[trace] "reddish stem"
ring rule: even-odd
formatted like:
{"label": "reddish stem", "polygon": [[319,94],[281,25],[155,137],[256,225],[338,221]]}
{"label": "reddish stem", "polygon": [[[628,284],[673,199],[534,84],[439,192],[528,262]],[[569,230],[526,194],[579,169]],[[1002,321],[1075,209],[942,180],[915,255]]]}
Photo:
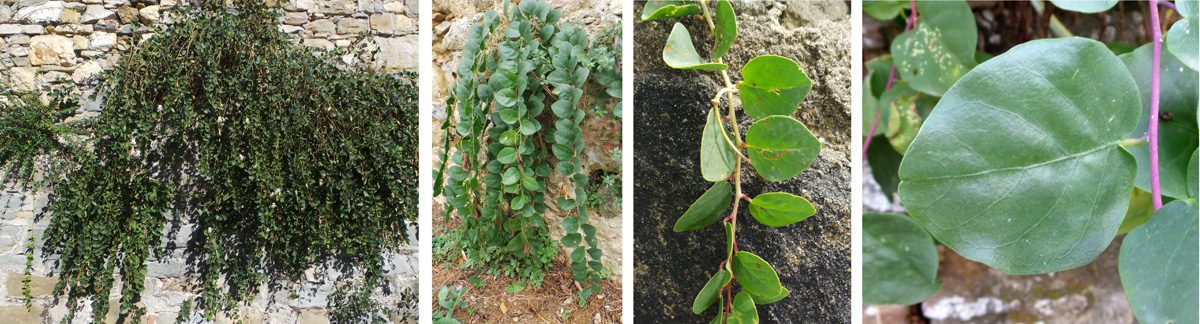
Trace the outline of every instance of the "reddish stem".
{"label": "reddish stem", "polygon": [[[876,131],[883,107],[880,107],[876,112],[873,123],[863,145],[862,152],[862,158],[865,159],[868,148]],[[905,33],[915,27],[918,15],[915,0],[910,0],[911,10],[912,14],[906,23]],[[885,88],[885,92],[891,89],[892,85],[894,84],[896,71],[896,66],[893,64],[890,71],[888,81]]]}
{"label": "reddish stem", "polygon": [[1158,157],[1158,133],[1160,80],[1159,76],[1160,72],[1161,42],[1162,34],[1159,21],[1158,4],[1158,0],[1151,0],[1150,5],[1153,45],[1153,51],[1151,105],[1149,119],[1149,128],[1147,136],[1149,137],[1149,150],[1152,196],[1153,208],[1156,212],[1162,205]]}

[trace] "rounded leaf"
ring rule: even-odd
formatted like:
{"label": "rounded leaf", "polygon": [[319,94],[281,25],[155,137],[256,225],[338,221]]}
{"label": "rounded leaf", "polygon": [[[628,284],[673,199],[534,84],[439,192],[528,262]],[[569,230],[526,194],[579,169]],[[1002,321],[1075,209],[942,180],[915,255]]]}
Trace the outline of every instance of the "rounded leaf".
{"label": "rounded leaf", "polygon": [[779,192],[761,194],[753,198],[750,203],[749,210],[752,216],[762,224],[774,227],[780,227],[801,221],[815,214],[815,209],[805,198],[786,193]]}
{"label": "rounded leaf", "polygon": [[733,275],[745,291],[763,298],[777,296],[780,292],[782,288],[777,274],[771,265],[756,255],[745,251],[738,251],[733,260],[731,268]]}
{"label": "rounded leaf", "polygon": [[1050,0],[1057,7],[1061,9],[1084,13],[1097,13],[1108,10],[1118,3],[1119,0],[1096,0],[1092,1],[1076,0]]}
{"label": "rounded leaf", "polygon": [[969,6],[963,1],[917,1],[919,21],[914,29],[900,34],[891,42],[891,53],[894,57],[899,79],[909,80],[911,88],[937,96],[941,96],[964,75],[975,66],[974,55],[978,39],[976,23]]}
{"label": "rounded leaf", "polygon": [[733,139],[727,138],[728,134],[720,117],[717,108],[713,107],[708,113],[707,122],[703,131],[700,145],[701,165],[702,176],[708,181],[713,182],[726,180],[733,174],[736,164],[737,155],[730,143]]}
{"label": "rounded leaf", "polygon": [[817,138],[803,124],[796,120],[785,116],[771,116],[760,120],[751,125],[746,134],[746,142],[747,154],[757,173],[769,181],[784,181],[794,177],[809,167],[814,161],[820,150],[821,145]]}
{"label": "rounded leaf", "polygon": [[674,26],[665,46],[663,50],[663,57],[664,61],[667,65],[677,69],[723,70],[727,69],[727,65],[722,63],[714,63],[706,62],[696,51],[687,28],[677,22]]}
{"label": "rounded leaf", "polygon": [[495,97],[496,103],[502,107],[511,107],[515,105],[517,100],[517,96],[516,92],[511,89],[506,88],[498,91],[495,93]]}
{"label": "rounded leaf", "polygon": [[1137,162],[1118,144],[1135,128],[1140,100],[1132,79],[1118,59],[1100,42],[1081,38],[1042,39],[1019,45],[977,67],[961,79],[937,104],[906,153],[899,170],[899,194],[911,216],[940,241],[963,256],[1010,274],[1033,274],[1066,270],[1087,264],[1109,245],[1125,213]]}
{"label": "rounded leaf", "polygon": [[722,270],[714,274],[695,298],[692,308],[693,314],[699,314],[710,307],[712,303],[716,301],[721,289],[728,285],[731,280],[729,272]]}
{"label": "rounded leaf", "polygon": [[715,39],[712,56],[713,60],[718,60],[727,52],[736,38],[737,34],[737,28],[736,15],[730,3],[726,0],[722,0],[717,3],[715,13],[715,31],[714,35]]}
{"label": "rounded leaf", "polygon": [[[1200,103],[1200,73],[1184,67],[1182,63],[1172,55],[1161,55],[1160,71],[1158,139],[1160,186],[1162,195],[1180,199],[1188,197],[1186,185],[1187,168],[1189,159],[1200,143],[1200,136],[1197,132],[1197,107]],[[1153,50],[1152,44],[1146,44],[1130,53],[1120,56],[1137,84],[1141,97],[1141,115],[1136,129],[1126,137],[1143,137],[1149,128]],[[1139,162],[1135,186],[1147,191],[1151,191],[1149,163],[1149,144],[1127,148]]]}
{"label": "rounded leaf", "polygon": [[1172,54],[1185,65],[1194,71],[1200,71],[1200,35],[1196,21],[1189,19],[1176,21],[1167,33],[1167,39],[1165,43],[1168,51]]}
{"label": "rounded leaf", "polygon": [[741,324],[757,324],[759,319],[755,305],[751,294],[746,291],[741,291],[734,297],[733,308],[729,315],[728,323],[732,324],[736,323]]}
{"label": "rounded leaf", "polygon": [[731,185],[726,181],[720,181],[715,183],[698,199],[689,208],[677,221],[674,227],[674,232],[680,232],[704,228],[719,220],[723,214],[728,208],[732,200],[732,192]]}
{"label": "rounded leaf", "polygon": [[1121,246],[1119,261],[1119,272],[1126,296],[1136,318],[1143,323],[1196,323],[1199,319],[1196,307],[1200,300],[1200,293],[1198,248],[1200,233],[1198,222],[1200,216],[1194,203],[1186,201],[1175,201],[1160,208],[1146,223],[1130,232],[1125,238]]}
{"label": "rounded leaf", "polygon": [[941,281],[936,278],[938,265],[938,254],[932,239],[926,230],[908,216],[895,214],[865,213],[863,217],[862,261],[863,269],[863,301],[874,304],[885,304],[908,305],[918,303],[935,293],[941,285]]}
{"label": "rounded leaf", "polygon": [[760,119],[774,115],[781,115],[788,116],[795,112],[799,105],[805,98],[812,87],[812,82],[794,61],[785,57],[770,55],[765,55],[752,58],[740,72],[744,80],[738,83],[739,94],[743,107],[747,115],[755,119]]}
{"label": "rounded leaf", "polygon": [[504,164],[510,164],[516,161],[518,155],[514,147],[506,147],[500,151],[497,155],[497,161]]}
{"label": "rounded leaf", "polygon": [[778,295],[774,296],[766,297],[758,297],[752,294],[751,297],[755,304],[761,305],[770,304],[778,301],[783,299],[790,295],[790,291],[784,286],[781,291]]}
{"label": "rounded leaf", "polygon": [[700,14],[703,12],[701,8],[694,4],[687,3],[686,1],[670,0],[658,0],[645,3],[641,17],[643,21],[674,17],[679,17]]}

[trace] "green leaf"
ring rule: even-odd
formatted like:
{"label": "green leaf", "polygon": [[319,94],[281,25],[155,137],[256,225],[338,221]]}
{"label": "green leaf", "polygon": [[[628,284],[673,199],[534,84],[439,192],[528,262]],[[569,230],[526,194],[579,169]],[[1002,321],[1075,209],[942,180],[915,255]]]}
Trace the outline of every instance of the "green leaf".
{"label": "green leaf", "polygon": [[1200,179],[1198,179],[1200,171],[1200,161],[1198,161],[1198,154],[1200,154],[1200,150],[1194,151],[1189,163],[1187,179],[1187,184],[1189,197],[1194,199],[1200,197],[1198,193],[1198,187],[1200,187]]}
{"label": "green leaf", "polygon": [[732,222],[725,222],[724,225],[727,236],[727,248],[726,259],[730,259],[733,257],[734,243],[734,235],[732,226]]}
{"label": "green leaf", "polygon": [[815,214],[815,210],[809,201],[801,197],[786,193],[779,192],[761,194],[752,199],[749,208],[751,215],[757,220],[765,225],[776,227],[780,227],[801,221]]}
{"label": "green leaf", "polygon": [[495,97],[496,103],[502,107],[511,107],[515,105],[517,101],[517,94],[511,89],[506,88],[498,91],[495,93]]}
{"label": "green leaf", "polygon": [[696,51],[688,31],[682,24],[677,22],[668,38],[666,45],[663,50],[663,57],[664,61],[667,65],[677,69],[723,70],[727,69],[728,65],[721,63],[714,63],[706,62]]}
{"label": "green leaf", "polygon": [[555,157],[562,161],[570,160],[574,156],[574,152],[571,147],[561,144],[556,143],[551,146],[553,153]]}
{"label": "green leaf", "polygon": [[730,177],[734,171],[737,155],[730,143],[731,139],[727,139],[727,133],[719,115],[717,108],[713,107],[707,115],[707,122],[703,131],[700,145],[701,165],[701,171],[704,178],[709,182],[723,181]]}
{"label": "green leaf", "polygon": [[1057,7],[1061,9],[1084,13],[1098,13],[1108,10],[1118,3],[1119,0],[1098,0],[1094,1],[1072,0],[1050,0]]}
{"label": "green leaf", "polygon": [[773,115],[781,115],[788,116],[795,112],[799,105],[805,98],[812,87],[812,82],[793,60],[784,57],[771,55],[763,55],[751,59],[740,72],[744,80],[737,84],[744,111],[752,118],[761,119]]}
{"label": "green leaf", "polygon": [[731,266],[732,273],[744,290],[760,297],[770,297],[777,296],[780,292],[782,288],[778,276],[773,268],[765,261],[756,255],[745,251],[739,251],[736,254]]}
{"label": "green leaf", "polygon": [[905,305],[916,304],[929,297],[938,290],[942,282],[936,278],[938,265],[938,254],[932,239],[926,230],[908,216],[895,214],[865,213],[863,217],[862,261],[863,267],[863,298],[867,303]]}
{"label": "green leaf", "polygon": [[518,114],[516,108],[510,108],[508,109],[504,109],[498,112],[502,122],[506,124],[513,124],[517,122],[518,118]]}
{"label": "green leaf", "polygon": [[873,17],[878,20],[885,21],[891,20],[897,17],[902,10],[908,7],[908,1],[892,0],[865,0],[863,4],[862,10]]}
{"label": "green leaf", "polygon": [[559,197],[558,200],[558,205],[560,209],[567,210],[571,210],[575,209],[576,201],[575,199],[572,199],[564,197]]}
{"label": "green leaf", "polygon": [[[1171,55],[1161,55],[1160,74],[1158,140],[1160,187],[1162,195],[1180,199],[1188,197],[1186,185],[1187,169],[1190,157],[1200,144],[1200,136],[1197,132],[1197,111],[1200,82],[1200,73],[1184,67],[1180,61]],[[1126,137],[1143,137],[1149,128],[1153,50],[1152,44],[1146,44],[1133,52],[1120,56],[1137,84],[1141,97],[1141,115],[1136,129]],[[1149,144],[1126,148],[1138,159],[1136,186],[1150,192]],[[1170,121],[1162,117],[1167,114],[1171,115]]]}
{"label": "green leaf", "polygon": [[910,98],[900,97],[898,101],[891,103],[890,108],[888,125],[885,134],[895,150],[901,153],[905,152],[918,132],[922,122],[916,107],[916,103]]}
{"label": "green leaf", "polygon": [[563,219],[562,224],[563,229],[568,233],[574,233],[578,231],[579,222],[578,221],[578,217],[570,216],[572,217],[567,217]]}
{"label": "green leaf", "polygon": [[589,257],[594,260],[597,260],[601,259],[602,255],[602,250],[598,248],[591,248],[586,251]]}
{"label": "green leaf", "polygon": [[1150,193],[1136,187],[1134,187],[1129,199],[1129,205],[1127,209],[1126,214],[1117,232],[1118,235],[1128,233],[1133,229],[1145,223],[1153,214],[1153,206]]}
{"label": "green leaf", "polygon": [[568,249],[578,247],[582,239],[581,235],[577,233],[572,233],[567,235],[566,235],[561,239],[561,243]]}
{"label": "green leaf", "polygon": [[884,145],[881,143],[887,140],[884,135],[878,135],[873,138],[872,144],[867,150],[866,158],[871,169],[873,179],[880,185],[881,190],[888,200],[894,202],[895,198],[894,195],[900,182],[898,171],[903,158],[891,145]]}
{"label": "green leaf", "polygon": [[718,60],[728,51],[732,44],[736,40],[737,32],[737,28],[736,15],[732,7],[727,0],[722,0],[717,3],[715,13],[715,30],[714,35],[715,39],[712,60]]}
{"label": "green leaf", "polygon": [[699,314],[710,307],[712,303],[716,301],[721,289],[728,285],[731,280],[729,272],[722,270],[714,274],[702,289],[694,300],[692,310],[694,314]]}
{"label": "green leaf", "polygon": [[1200,7],[1197,0],[1179,0],[1174,2],[1175,3],[1180,14],[1184,17],[1188,19],[1197,19],[1198,16],[1200,16]]}
{"label": "green leaf", "polygon": [[1190,19],[1178,20],[1170,29],[1167,34],[1167,38],[1165,43],[1168,51],[1172,54],[1186,66],[1194,71],[1200,71],[1200,33],[1194,20]]}
{"label": "green leaf", "polygon": [[732,324],[736,323],[743,324],[757,324],[759,321],[757,310],[751,294],[743,290],[734,297],[733,308],[729,315],[728,323]]}
{"label": "green leaf", "polygon": [[506,147],[500,151],[497,155],[497,161],[504,164],[510,164],[516,161],[518,155],[514,147]]}
{"label": "green leaf", "polygon": [[938,103],[907,152],[899,170],[899,194],[910,215],[940,241],[963,256],[1010,274],[1046,273],[1079,267],[1091,261],[1110,244],[1124,214],[1137,163],[1119,144],[1136,127],[1139,99],[1132,79],[1117,58],[1102,43],[1082,38],[1039,39],[1017,46],[983,64],[963,77]]}
{"label": "green leaf", "polygon": [[1200,215],[1194,202],[1176,201],[1161,207],[1148,222],[1130,232],[1125,238],[1121,246],[1119,262],[1119,272],[1126,296],[1136,318],[1143,323],[1195,323],[1199,321],[1196,305],[1200,302],[1199,262],[1197,246],[1200,242],[1198,223]]}
{"label": "green leaf", "polygon": [[530,199],[529,197],[524,195],[519,195],[521,196],[514,197],[511,202],[511,207],[514,211],[517,210],[523,209]]}
{"label": "green leaf", "polygon": [[506,287],[506,292],[510,294],[514,294],[519,292],[525,289],[526,288],[526,284],[522,283],[524,282],[515,281],[510,284],[510,285]]}
{"label": "green leaf", "polygon": [[755,304],[761,305],[770,304],[778,301],[783,299],[790,295],[790,291],[784,286],[781,291],[778,295],[769,297],[758,297],[752,294],[751,297]]}
{"label": "green leaf", "polygon": [[517,141],[517,132],[513,130],[509,130],[501,134],[502,135],[498,138],[498,142],[507,146],[514,146]]}
{"label": "green leaf", "polygon": [[585,261],[585,250],[587,250],[583,247],[579,247],[574,250],[570,255],[572,262],[577,263],[581,263]]}
{"label": "green leaf", "polygon": [[732,192],[731,185],[725,181],[720,181],[715,183],[698,199],[694,202],[684,214],[677,221],[674,227],[674,232],[681,232],[691,230],[701,229],[710,225],[720,219],[723,214],[728,208],[732,200]]}
{"label": "green leaf", "polygon": [[803,124],[796,120],[785,116],[771,116],[759,120],[750,126],[746,135],[746,142],[747,154],[757,173],[769,181],[784,181],[794,177],[809,167],[814,161],[820,151],[821,145],[817,138]]}
{"label": "green leaf", "polygon": [[975,66],[974,55],[978,38],[974,16],[965,1],[917,1],[919,20],[916,28],[898,35],[891,44],[891,51],[897,67],[898,77],[909,81],[911,88],[937,96],[941,96],[964,75]]}
{"label": "green leaf", "polygon": [[663,18],[678,17],[701,14],[702,9],[689,1],[654,0],[645,3],[641,17],[642,21],[654,20]]}
{"label": "green leaf", "polygon": [[522,123],[520,127],[520,133],[524,135],[529,136],[534,134],[541,129],[539,122],[535,120],[529,120]]}
{"label": "green leaf", "polygon": [[524,177],[522,180],[523,187],[527,190],[533,191],[537,191],[541,190],[541,186],[534,178],[530,177]]}

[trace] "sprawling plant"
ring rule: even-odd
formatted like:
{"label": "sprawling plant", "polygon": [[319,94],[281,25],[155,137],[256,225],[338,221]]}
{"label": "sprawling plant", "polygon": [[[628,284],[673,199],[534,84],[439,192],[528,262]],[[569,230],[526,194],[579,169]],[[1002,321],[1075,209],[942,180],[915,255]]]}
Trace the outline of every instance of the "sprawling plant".
{"label": "sprawling plant", "polygon": [[[749,60],[740,72],[743,81],[732,83],[722,58],[731,47],[737,36],[736,16],[730,2],[723,0],[715,3],[715,15],[705,2],[669,1],[652,1],[646,4],[641,19],[649,20],[701,14],[714,38],[709,60],[697,53],[687,27],[676,22],[663,50],[663,61],[672,68],[720,71],[724,86],[713,99],[700,140],[699,150],[702,176],[714,184],[675,222],[674,231],[679,232],[705,228],[721,220],[727,235],[726,257],[710,280],[699,292],[692,307],[693,313],[700,314],[717,301],[719,307],[713,323],[758,323],[757,305],[773,303],[789,296],[789,290],[781,285],[777,274],[769,263],[752,253],[738,249],[735,239],[740,200],[746,200],[750,214],[758,221],[768,226],[781,227],[803,220],[815,214],[815,208],[803,197],[781,192],[764,193],[752,198],[742,192],[742,161],[750,163],[758,175],[768,181],[786,181],[798,175],[813,163],[821,147],[820,142],[802,123],[791,117],[812,87],[811,81],[795,62],[782,56],[764,55]],[[740,133],[733,98],[738,93],[744,113],[757,121],[748,128],[744,141]],[[728,112],[723,117],[720,105],[723,95],[729,99]],[[732,288],[736,280],[742,289],[735,297]],[[733,210],[722,219],[731,204]]]}
{"label": "sprawling plant", "polygon": [[364,277],[331,295],[332,318],[339,321],[383,321],[387,315],[369,295],[382,283],[382,254],[408,241],[408,228],[417,215],[417,181],[416,90],[412,73],[383,74],[366,67],[338,67],[340,55],[372,56],[368,53],[341,52],[314,56],[310,49],[298,46],[277,28],[277,13],[254,1],[234,1],[234,6],[185,7],[174,12],[185,17],[140,45],[107,74],[95,93],[103,95],[103,110],[77,151],[62,149],[55,141],[66,141],[51,123],[60,123],[62,112],[48,106],[46,118],[30,123],[19,113],[0,114],[1,134],[30,137],[29,145],[4,156],[8,181],[19,181],[36,153],[61,163],[63,176],[47,178],[51,191],[44,252],[59,255],[57,294],[66,294],[70,320],[80,300],[92,299],[92,321],[104,322],[115,279],[120,278],[120,317],[138,321],[145,311],[139,304],[149,260],[164,257],[159,243],[176,234],[179,221],[196,223],[193,247],[202,293],[196,305],[209,318],[252,300],[262,286],[275,278],[300,279],[306,268],[332,260]]}
{"label": "sprawling plant", "polygon": [[[583,29],[559,23],[561,12],[543,1],[526,1],[512,9],[505,0],[502,15],[489,9],[480,21],[470,26],[447,107],[451,117],[441,127],[446,130],[446,150],[441,153],[442,162],[435,180],[435,193],[444,195],[448,202],[446,217],[455,212],[462,217],[463,230],[458,233],[456,245],[466,250],[467,266],[485,266],[489,273],[517,276],[539,285],[547,268],[558,250],[548,232],[544,216],[549,206],[557,207],[565,216],[561,224],[567,235],[557,240],[569,251],[574,278],[584,285],[579,296],[586,298],[599,289],[602,251],[598,246],[595,226],[588,224],[587,193],[588,174],[582,172],[581,153],[586,145],[580,125],[587,121],[587,111],[581,103],[586,93],[594,93],[597,101],[605,105],[620,105],[621,79],[617,63],[619,48],[613,43],[593,43]],[[549,187],[555,178],[573,186]]]}
{"label": "sprawling plant", "polygon": [[[967,258],[1009,274],[1036,274],[1067,270],[1088,264],[1107,248],[1117,234],[1128,232],[1121,248],[1119,268],[1126,295],[1141,322],[1196,322],[1198,215],[1196,204],[1198,83],[1194,29],[1198,13],[1196,1],[1178,1],[1177,11],[1182,17],[1165,37],[1170,54],[1162,53],[1158,3],[1150,2],[1152,42],[1124,54],[1095,40],[1070,37],[1064,29],[1055,30],[1062,38],[1029,41],[990,59],[974,52],[977,35],[969,6],[963,2],[874,2],[876,18],[891,19],[907,12],[907,29],[892,42],[891,54],[869,62],[864,88],[864,116],[874,117],[863,151],[889,200],[896,192],[910,215],[870,214],[864,216],[864,300],[881,304],[919,303],[940,288],[933,238]],[[1055,2],[1063,9],[1097,13],[1111,8],[1117,1]]]}

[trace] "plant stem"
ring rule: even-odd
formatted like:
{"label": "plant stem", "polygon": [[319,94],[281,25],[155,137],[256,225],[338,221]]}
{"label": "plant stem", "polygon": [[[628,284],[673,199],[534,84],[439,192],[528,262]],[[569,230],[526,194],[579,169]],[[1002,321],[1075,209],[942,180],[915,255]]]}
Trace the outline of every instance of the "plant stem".
{"label": "plant stem", "polygon": [[1057,17],[1057,16],[1052,14],[1050,18],[1049,26],[1052,32],[1059,37],[1065,38],[1074,36],[1061,22]]}
{"label": "plant stem", "polygon": [[1159,21],[1158,6],[1158,0],[1150,0],[1150,8],[1152,27],[1153,55],[1151,91],[1151,103],[1149,121],[1149,129],[1147,134],[1149,141],[1149,153],[1153,209],[1156,211],[1162,207],[1162,201],[1160,185],[1160,178],[1158,165],[1158,136],[1160,73],[1161,42],[1162,34]]}
{"label": "plant stem", "polygon": [[1148,143],[1148,139],[1147,135],[1142,137],[1125,139],[1120,141],[1119,144],[1124,147],[1134,147],[1144,145]]}
{"label": "plant stem", "polygon": [[[862,158],[866,160],[866,154],[876,130],[884,107],[878,107],[874,119],[873,123],[862,147]],[[906,32],[914,28],[917,21],[918,12],[917,11],[915,0],[910,0],[911,12],[913,12],[906,23],[905,33]],[[894,63],[890,71],[888,81],[885,88],[885,92],[890,90],[895,81],[896,67]]]}

